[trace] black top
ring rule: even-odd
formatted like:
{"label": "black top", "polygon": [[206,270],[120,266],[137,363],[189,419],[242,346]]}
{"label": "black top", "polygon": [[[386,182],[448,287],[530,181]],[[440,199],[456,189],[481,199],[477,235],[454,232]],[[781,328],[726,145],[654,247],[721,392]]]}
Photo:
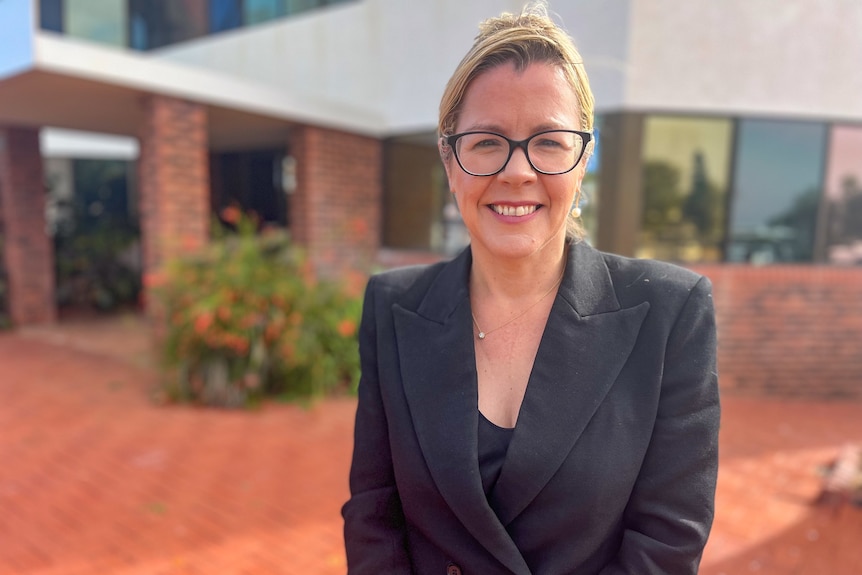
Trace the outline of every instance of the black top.
{"label": "black top", "polygon": [[485,495],[489,496],[497,482],[515,428],[503,428],[489,421],[480,411],[478,427],[478,450],[479,468]]}

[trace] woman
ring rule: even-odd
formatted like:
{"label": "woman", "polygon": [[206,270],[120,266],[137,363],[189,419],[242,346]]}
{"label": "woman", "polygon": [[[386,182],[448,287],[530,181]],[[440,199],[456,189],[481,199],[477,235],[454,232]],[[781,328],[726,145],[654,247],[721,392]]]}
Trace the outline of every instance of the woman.
{"label": "woman", "polygon": [[580,58],[569,37],[548,18],[542,4],[521,13],[488,20],[446,88],[440,111],[440,151],[451,189],[471,238],[471,245],[452,262],[388,272],[370,279],[359,337],[362,368],[349,499],[343,510],[349,574],[679,574],[695,573],[712,521],[716,474],[719,409],[715,359],[715,332],[709,280],[675,266],[599,253],[580,239],[578,199],[591,144],[593,100]]}

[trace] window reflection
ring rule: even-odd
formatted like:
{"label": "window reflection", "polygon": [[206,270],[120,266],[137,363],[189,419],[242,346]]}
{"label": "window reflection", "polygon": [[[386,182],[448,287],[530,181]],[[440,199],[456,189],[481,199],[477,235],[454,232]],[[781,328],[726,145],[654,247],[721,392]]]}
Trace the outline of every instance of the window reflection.
{"label": "window reflection", "polygon": [[139,50],[150,50],[202,36],[208,32],[207,9],[207,0],[131,0],[129,4],[130,8],[130,47]]}
{"label": "window reflection", "polygon": [[260,23],[330,5],[340,4],[356,0],[39,0],[41,28],[101,43],[146,51],[181,42],[209,34]]}
{"label": "window reflection", "polygon": [[65,26],[65,33],[71,36],[85,39],[104,44],[127,47],[127,33],[128,27],[127,2],[123,0],[65,0],[64,5],[63,22]]}
{"label": "window reflection", "polygon": [[245,25],[252,24],[268,21],[277,18],[286,14],[287,0],[245,0],[243,11]]}
{"label": "window reflection", "polygon": [[62,0],[40,0],[40,27],[45,30],[59,32],[63,32],[63,5]]}
{"label": "window reflection", "polygon": [[826,248],[825,259],[831,263],[849,265],[862,265],[862,126],[833,126],[829,146],[829,163],[826,178],[824,213],[820,220],[824,230]]}
{"label": "window reflection", "polygon": [[643,148],[643,209],[640,237],[637,256],[684,262],[720,261],[726,217],[726,200],[731,146],[732,124],[729,120],[700,118],[650,117],[645,120]]}
{"label": "window reflection", "polygon": [[816,123],[771,121],[765,120],[742,120],[739,126],[733,201],[727,260],[732,261],[765,264],[776,262],[803,262],[813,260],[814,235],[820,198],[826,130],[825,125]]}
{"label": "window reflection", "polygon": [[209,16],[210,26],[209,28],[211,32],[216,32],[228,30],[242,26],[242,12],[240,0],[210,0]]}

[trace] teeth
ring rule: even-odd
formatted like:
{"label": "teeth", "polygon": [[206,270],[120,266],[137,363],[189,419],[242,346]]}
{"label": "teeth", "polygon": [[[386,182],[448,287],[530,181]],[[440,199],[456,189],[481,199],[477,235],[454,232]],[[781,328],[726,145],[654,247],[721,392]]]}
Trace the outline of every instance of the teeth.
{"label": "teeth", "polygon": [[525,206],[508,206],[492,205],[493,210],[500,215],[522,217],[534,213],[537,208],[535,205]]}

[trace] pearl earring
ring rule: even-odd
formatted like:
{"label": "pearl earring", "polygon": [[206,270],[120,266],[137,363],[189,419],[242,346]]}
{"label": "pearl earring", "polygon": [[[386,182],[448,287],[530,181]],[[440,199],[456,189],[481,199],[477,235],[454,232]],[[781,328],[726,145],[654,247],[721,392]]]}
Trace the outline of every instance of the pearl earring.
{"label": "pearl earring", "polygon": [[581,208],[577,206],[571,210],[571,214],[574,218],[578,218],[581,216],[582,212]]}

